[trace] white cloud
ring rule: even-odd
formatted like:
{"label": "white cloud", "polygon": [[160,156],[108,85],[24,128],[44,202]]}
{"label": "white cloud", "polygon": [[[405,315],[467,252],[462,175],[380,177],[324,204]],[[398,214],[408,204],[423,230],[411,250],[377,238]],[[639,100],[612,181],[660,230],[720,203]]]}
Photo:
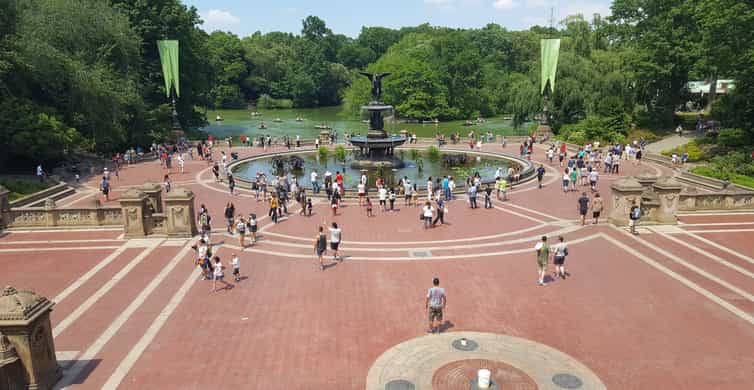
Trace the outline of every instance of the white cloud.
{"label": "white cloud", "polygon": [[239,25],[241,21],[240,18],[227,11],[215,9],[211,9],[201,14],[202,19],[204,20],[203,29],[208,31],[221,30],[228,30],[235,26]]}
{"label": "white cloud", "polygon": [[512,9],[518,6],[517,2],[513,0],[495,0],[493,3],[493,7],[497,9]]}

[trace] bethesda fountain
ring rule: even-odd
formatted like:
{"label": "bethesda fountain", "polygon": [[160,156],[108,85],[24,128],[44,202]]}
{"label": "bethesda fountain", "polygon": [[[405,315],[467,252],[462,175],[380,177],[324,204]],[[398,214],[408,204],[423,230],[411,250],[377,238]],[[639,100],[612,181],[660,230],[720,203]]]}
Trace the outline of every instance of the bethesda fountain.
{"label": "bethesda fountain", "polygon": [[384,129],[384,117],[393,115],[394,107],[381,102],[382,85],[380,81],[391,73],[384,73],[374,74],[359,72],[371,80],[372,86],[370,103],[362,108],[369,115],[369,128],[366,136],[352,136],[349,140],[352,145],[360,150],[360,154],[352,161],[351,168],[372,168],[376,167],[401,168],[404,164],[402,160],[394,156],[394,149],[407,141],[406,136],[388,135]]}

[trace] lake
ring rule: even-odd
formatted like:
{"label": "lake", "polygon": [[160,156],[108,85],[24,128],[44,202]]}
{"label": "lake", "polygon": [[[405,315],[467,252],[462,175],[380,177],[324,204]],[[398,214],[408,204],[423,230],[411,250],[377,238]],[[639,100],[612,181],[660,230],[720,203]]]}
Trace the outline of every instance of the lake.
{"label": "lake", "polygon": [[[315,126],[323,124],[336,130],[341,138],[344,133],[366,134],[369,125],[357,119],[349,118],[342,114],[342,107],[324,107],[311,109],[281,109],[257,110],[263,115],[255,117],[251,117],[251,110],[207,110],[209,125],[201,129],[217,138],[223,138],[229,136],[236,138],[242,134],[253,137],[268,135],[275,137],[300,135],[302,139],[311,139],[317,137],[320,131]],[[486,119],[484,123],[472,126],[464,126],[465,120],[443,122],[436,124],[425,124],[393,123],[386,121],[385,130],[389,133],[399,133],[402,129],[414,133],[421,137],[433,137],[437,133],[448,134],[457,131],[464,137],[473,129],[477,133],[490,131],[496,135],[527,135],[529,124],[524,124],[518,129],[514,128],[511,121],[500,117]],[[262,130],[258,129],[263,122],[267,125],[267,129]],[[225,120],[220,122],[215,120],[218,114]],[[303,118],[302,122],[297,122],[295,118]],[[279,118],[281,122],[272,122]]]}

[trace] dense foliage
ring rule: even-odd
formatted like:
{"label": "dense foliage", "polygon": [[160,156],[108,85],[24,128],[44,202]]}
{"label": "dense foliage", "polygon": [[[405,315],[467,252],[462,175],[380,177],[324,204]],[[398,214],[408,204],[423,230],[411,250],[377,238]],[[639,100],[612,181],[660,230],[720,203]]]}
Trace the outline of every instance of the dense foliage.
{"label": "dense foliage", "polygon": [[[726,127],[741,129],[721,133],[719,143],[739,147],[754,143],[754,11],[753,3],[729,0],[614,0],[610,18],[569,16],[555,28],[534,27],[524,31],[510,31],[494,23],[477,29],[454,29],[422,25],[402,28],[364,27],[355,39],[333,32],[322,19],[312,15],[303,20],[300,34],[276,32],[239,37],[226,31],[204,32],[196,9],[184,6],[179,0],[10,0],[0,2],[0,138],[6,151],[0,159],[57,160],[74,149],[103,153],[164,138],[171,128],[170,106],[165,94],[156,41],[160,39],[180,40],[181,95],[177,109],[182,126],[189,128],[206,122],[201,107],[228,108],[280,108],[343,105],[344,111],[355,118],[370,97],[368,80],[357,73],[361,70],[393,73],[384,80],[383,101],[395,106],[399,117],[419,119],[468,119],[512,113],[515,125],[533,119],[546,104],[549,122],[566,139],[576,142],[589,140],[622,141],[642,127],[672,128],[678,120],[675,112],[690,96],[683,89],[689,80],[735,78],[736,90],[720,98],[711,95],[712,113]],[[541,38],[562,38],[556,87],[542,98],[539,76]]]}

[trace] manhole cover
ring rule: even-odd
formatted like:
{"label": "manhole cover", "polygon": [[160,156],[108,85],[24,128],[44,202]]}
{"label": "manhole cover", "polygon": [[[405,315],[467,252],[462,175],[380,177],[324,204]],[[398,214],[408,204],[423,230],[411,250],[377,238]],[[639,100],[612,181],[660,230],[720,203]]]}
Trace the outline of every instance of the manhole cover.
{"label": "manhole cover", "polygon": [[582,387],[583,383],[581,379],[576,376],[569,374],[556,374],[552,379],[553,383],[562,388],[569,389],[578,389]]}
{"label": "manhole cover", "polygon": [[428,250],[413,250],[409,252],[409,253],[411,257],[431,257],[432,255],[430,251]]}
{"label": "manhole cover", "polygon": [[466,345],[465,346],[461,339],[457,339],[452,342],[452,346],[456,349],[462,351],[472,351],[477,349],[478,348],[478,344],[474,341],[469,339],[465,339],[466,343]]}
{"label": "manhole cover", "polygon": [[398,380],[393,380],[389,382],[385,385],[385,390],[415,390],[416,388],[414,384],[406,380],[400,379]]}

